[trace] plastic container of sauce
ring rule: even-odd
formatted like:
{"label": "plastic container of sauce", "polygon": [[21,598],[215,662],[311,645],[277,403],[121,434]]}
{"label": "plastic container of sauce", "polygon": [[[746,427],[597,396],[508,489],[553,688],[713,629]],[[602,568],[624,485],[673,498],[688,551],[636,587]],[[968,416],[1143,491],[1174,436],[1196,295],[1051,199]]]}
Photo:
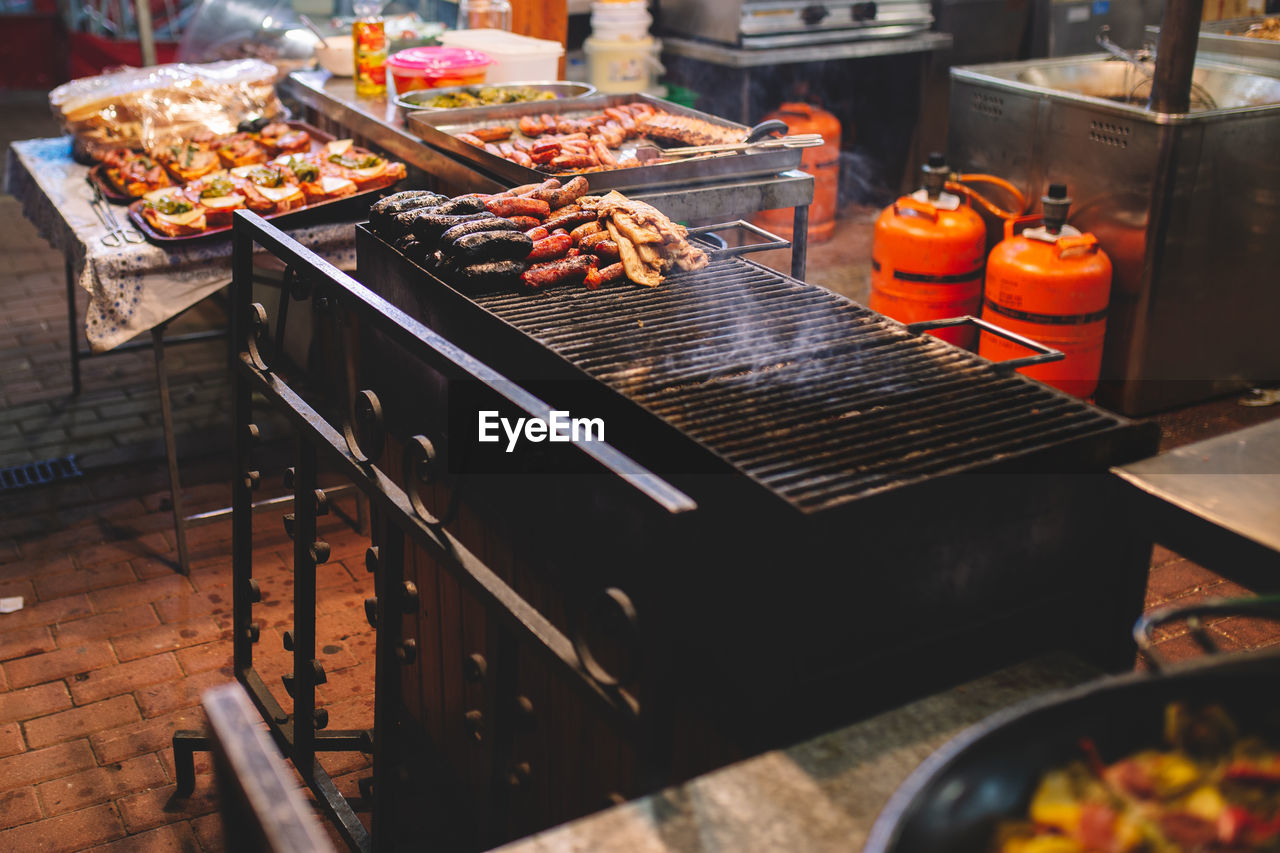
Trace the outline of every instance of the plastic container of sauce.
{"label": "plastic container of sauce", "polygon": [[494,62],[486,53],[472,49],[445,47],[415,47],[397,52],[387,60],[387,68],[396,92],[400,93],[424,89],[481,84],[485,81],[486,70]]}

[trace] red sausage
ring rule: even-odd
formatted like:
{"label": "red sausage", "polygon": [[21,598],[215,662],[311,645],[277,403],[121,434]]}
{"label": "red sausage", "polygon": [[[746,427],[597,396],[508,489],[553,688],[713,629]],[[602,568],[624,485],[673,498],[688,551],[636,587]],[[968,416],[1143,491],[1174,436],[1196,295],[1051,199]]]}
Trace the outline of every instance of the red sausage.
{"label": "red sausage", "polygon": [[539,225],[526,229],[524,233],[536,242],[550,236],[550,233],[544,226]]}
{"label": "red sausage", "polygon": [[532,162],[538,165],[547,165],[558,156],[558,148],[530,155]]}
{"label": "red sausage", "polygon": [[550,167],[560,169],[566,169],[589,168],[598,165],[594,157],[586,154],[563,154],[554,158],[550,162]]}
{"label": "red sausage", "polygon": [[507,197],[505,198],[491,199],[485,203],[486,209],[498,216],[530,216],[542,219],[548,216],[550,212],[550,205],[546,202],[538,199],[525,197]]}
{"label": "red sausage", "polygon": [[533,116],[525,116],[520,118],[518,123],[520,131],[526,135],[532,137],[547,132],[548,127]]}
{"label": "red sausage", "polygon": [[531,148],[531,153],[535,156],[544,152],[553,150],[557,152],[561,149],[561,142],[553,140],[546,140],[534,144]]}
{"label": "red sausage", "polygon": [[554,260],[562,257],[572,248],[572,239],[567,233],[558,235],[552,235],[534,242],[532,249],[526,257],[526,261],[533,263]]}
{"label": "red sausage", "polygon": [[474,146],[484,148],[486,143],[482,140],[470,133],[461,133],[456,135],[456,138]]}
{"label": "red sausage", "polygon": [[512,134],[512,128],[505,126],[492,126],[490,127],[481,127],[473,129],[470,133],[476,137],[486,142],[495,142],[507,139]]}
{"label": "red sausage", "polygon": [[602,240],[593,245],[590,251],[602,260],[611,262],[616,261],[620,258],[620,254],[618,244],[611,240]]}
{"label": "red sausage", "polygon": [[512,192],[515,195],[546,199],[542,197],[542,193],[551,191],[557,189],[561,186],[561,181],[557,178],[552,177],[539,184],[531,185],[526,185]]}
{"label": "red sausage", "polygon": [[597,213],[593,211],[585,211],[581,209],[567,213],[562,213],[544,222],[549,231],[553,231],[557,228],[563,228],[570,229],[597,218]]}
{"label": "red sausage", "polygon": [[579,247],[585,251],[594,251],[594,247],[599,243],[607,241],[611,241],[611,234],[606,230],[603,229],[597,232],[588,234],[581,238],[578,243]]}
{"label": "red sausage", "polygon": [[536,228],[541,227],[541,222],[538,218],[530,216],[518,216],[506,217],[520,228],[520,230],[525,231]]}
{"label": "red sausage", "polygon": [[556,285],[581,282],[593,267],[595,260],[592,256],[580,255],[543,264],[532,266],[521,275],[521,282],[528,288],[537,290]]}
{"label": "red sausage", "polygon": [[529,154],[519,150],[515,150],[510,156],[509,159],[526,168],[532,169],[536,165]]}
{"label": "red sausage", "polygon": [[592,234],[598,233],[603,230],[603,226],[600,225],[598,221],[594,221],[585,223],[574,228],[570,233],[573,238],[575,245],[585,237]]}
{"label": "red sausage", "polygon": [[554,191],[547,199],[552,209],[557,209],[573,203],[587,192],[589,185],[588,181],[585,177],[579,176],[569,181],[561,189]]}

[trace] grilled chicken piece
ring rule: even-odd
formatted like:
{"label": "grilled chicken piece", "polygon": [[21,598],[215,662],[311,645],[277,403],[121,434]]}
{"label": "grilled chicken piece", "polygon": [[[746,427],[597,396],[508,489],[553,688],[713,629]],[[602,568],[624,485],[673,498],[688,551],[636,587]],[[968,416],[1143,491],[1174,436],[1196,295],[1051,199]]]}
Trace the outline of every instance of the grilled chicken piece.
{"label": "grilled chicken piece", "polygon": [[706,254],[688,242],[686,230],[650,205],[630,199],[615,191],[601,197],[585,196],[577,201],[584,209],[594,210],[616,244],[627,277],[638,284],[655,287],[663,281],[663,275],[673,267],[688,270],[700,269],[709,263]]}

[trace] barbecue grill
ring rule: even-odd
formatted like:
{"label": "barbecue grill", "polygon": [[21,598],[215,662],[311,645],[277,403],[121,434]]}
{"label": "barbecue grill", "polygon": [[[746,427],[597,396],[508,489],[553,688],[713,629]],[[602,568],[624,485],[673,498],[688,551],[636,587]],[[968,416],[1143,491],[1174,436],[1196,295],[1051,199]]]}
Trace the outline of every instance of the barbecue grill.
{"label": "barbecue grill", "polygon": [[[357,228],[359,276],[373,291],[558,408],[604,420],[608,442],[695,500],[697,510],[624,525],[620,533],[597,536],[554,501],[512,497],[510,482],[487,490],[467,464],[474,454],[475,411],[464,390],[425,383],[375,339],[362,346],[370,384],[383,399],[404,397],[407,384],[420,400],[387,425],[393,434],[434,419],[436,441],[474,512],[457,533],[473,550],[502,554],[514,584],[569,636],[601,608],[624,626],[605,675],[637,655],[644,662],[635,694],[643,706],[661,708],[656,747],[608,737],[541,668],[521,669],[521,689],[545,719],[568,716],[574,723],[537,733],[534,766],[561,768],[533,785],[545,797],[520,815],[504,812],[515,835],[603,806],[605,792],[630,796],[875,710],[1033,651],[1067,644],[1115,668],[1132,664],[1127,628],[1140,611],[1151,542],[1127,530],[1107,467],[1155,453],[1156,428],[1127,421],[896,323],[838,296],[739,257],[720,257],[698,272],[672,274],[660,288],[556,289],[539,294],[461,293],[363,227]],[[448,632],[437,647],[442,660],[463,659],[467,649]],[[418,712],[431,722],[440,701],[425,694]],[[426,657],[417,679],[435,680],[436,658]],[[476,614],[461,606],[452,618],[463,624]],[[440,573],[433,567],[416,585],[429,586]],[[565,768],[589,767],[584,781]]]}
{"label": "barbecue grill", "polygon": [[[534,296],[460,293],[361,226],[357,234],[360,286],[251,213],[236,215],[233,297],[237,479],[233,487],[235,668],[277,740],[351,843],[362,848],[479,850],[835,725],[1045,648],[1070,646],[1116,669],[1132,663],[1127,627],[1141,608],[1150,542],[1126,528],[1110,466],[1153,453],[1155,428],[1128,422],[890,321],[835,295],[737,257],[719,257],[697,273],[672,275],[660,288],[558,289]],[[315,660],[315,569],[329,549],[315,539],[320,469],[338,471],[370,498],[372,538],[367,560],[376,592],[364,610],[378,631],[373,731],[325,731],[323,667]],[[284,681],[289,703],[254,668],[251,489],[257,483],[250,404],[254,392],[286,414],[298,433],[293,512],[285,524],[294,540],[293,671]],[[551,407],[605,420],[607,444],[525,445],[490,469],[474,441],[478,408],[530,416]],[[314,758],[320,750],[374,752],[372,839]],[[250,302],[254,242],[286,263],[285,292],[275,317]],[[296,367],[283,355],[291,303],[306,300],[320,334],[312,365]],[[179,790],[191,790],[194,736],[174,737]],[[348,391],[345,416],[316,390]]]}

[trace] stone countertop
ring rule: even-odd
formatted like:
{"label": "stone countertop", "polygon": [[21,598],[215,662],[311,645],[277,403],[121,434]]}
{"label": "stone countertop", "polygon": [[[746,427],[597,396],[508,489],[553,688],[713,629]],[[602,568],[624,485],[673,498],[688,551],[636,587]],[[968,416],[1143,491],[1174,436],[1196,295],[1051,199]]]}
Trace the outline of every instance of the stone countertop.
{"label": "stone countertop", "polygon": [[505,853],[763,853],[767,851],[802,851],[820,853],[861,849],[879,812],[895,789],[928,755],[964,729],[995,712],[1050,690],[1076,685],[1099,675],[1098,671],[1072,657],[1053,655],[1022,663],[786,749],[771,751],[698,777],[683,784],[539,833],[500,848]]}

